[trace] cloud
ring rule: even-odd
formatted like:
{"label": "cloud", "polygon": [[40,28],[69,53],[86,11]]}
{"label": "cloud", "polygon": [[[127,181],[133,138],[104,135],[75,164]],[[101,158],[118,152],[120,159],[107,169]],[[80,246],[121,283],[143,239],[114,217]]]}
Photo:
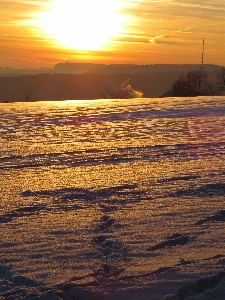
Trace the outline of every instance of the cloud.
{"label": "cloud", "polygon": [[215,0],[214,2],[206,0],[207,1],[194,1],[190,0],[184,1],[180,0],[150,1],[152,0],[146,1],[140,1],[139,5],[131,6],[127,13],[136,14],[137,18],[139,17],[143,19],[149,19],[149,21],[156,19],[164,19],[170,20],[170,22],[176,21],[178,19],[182,16],[186,18],[206,18],[213,19],[224,18],[225,10],[225,2],[221,0]]}
{"label": "cloud", "polygon": [[149,40],[148,37],[137,36],[133,35],[133,36],[128,35],[126,36],[118,36],[114,38],[113,37],[113,41],[115,41],[123,43],[133,43],[146,44],[151,42]]}
{"label": "cloud", "polygon": [[160,39],[167,37],[164,35],[158,35],[160,36],[156,36],[153,38],[149,39],[149,42],[153,44],[154,43],[159,43]]}
{"label": "cloud", "polygon": [[177,40],[170,36],[164,35],[158,35],[160,36],[156,36],[150,39],[149,41],[151,44],[168,45],[183,45],[184,43],[184,42]]}
{"label": "cloud", "polygon": [[[203,1],[197,0],[163,0],[157,1],[146,0],[142,0],[135,6],[131,6],[126,13],[131,16],[133,20],[128,29],[131,35],[138,34],[142,36],[149,36],[150,44],[177,44],[182,45],[193,43],[193,39],[197,40],[198,36],[207,35],[221,36],[220,41],[225,32],[224,22],[225,18],[225,0],[215,0],[214,2],[207,0]],[[172,39],[167,37],[172,35]]]}

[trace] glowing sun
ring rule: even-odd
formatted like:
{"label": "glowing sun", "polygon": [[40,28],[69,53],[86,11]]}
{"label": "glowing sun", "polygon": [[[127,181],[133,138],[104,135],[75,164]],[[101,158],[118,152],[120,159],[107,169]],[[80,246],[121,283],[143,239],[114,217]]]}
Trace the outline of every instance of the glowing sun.
{"label": "glowing sun", "polygon": [[120,13],[120,9],[124,6],[123,0],[52,0],[49,11],[43,13],[40,17],[40,24],[43,28],[45,34],[54,39],[60,44],[68,48],[80,50],[97,50],[102,48],[114,37],[119,33],[120,33],[125,23],[126,17]]}

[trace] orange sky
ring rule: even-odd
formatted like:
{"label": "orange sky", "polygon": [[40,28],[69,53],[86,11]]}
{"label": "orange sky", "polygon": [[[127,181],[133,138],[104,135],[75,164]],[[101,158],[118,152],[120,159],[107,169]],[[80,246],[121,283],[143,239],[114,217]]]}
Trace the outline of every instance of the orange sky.
{"label": "orange sky", "polygon": [[126,63],[144,64],[167,63],[181,64],[192,63],[201,63],[202,44],[203,36],[205,40],[205,50],[204,63],[225,65],[225,0],[210,1],[178,0],[40,0],[0,0],[0,67],[26,67],[30,68],[45,67],[51,67],[60,62],[67,62]]}

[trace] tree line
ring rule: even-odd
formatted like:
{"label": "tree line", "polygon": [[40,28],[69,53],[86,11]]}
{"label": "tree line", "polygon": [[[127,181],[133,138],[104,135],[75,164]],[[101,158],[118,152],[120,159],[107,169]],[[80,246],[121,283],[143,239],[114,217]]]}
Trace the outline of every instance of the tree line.
{"label": "tree line", "polygon": [[[0,102],[26,101],[25,102],[44,100],[87,99],[97,99],[101,98],[110,99],[122,99],[148,97],[146,98],[160,97],[165,91],[169,91],[161,97],[172,96],[180,97],[185,96],[214,95],[225,95],[225,67],[211,66],[206,65],[202,66],[187,66],[177,71],[170,68],[168,72],[160,72],[160,67],[158,72],[135,73],[119,74],[100,74],[96,73],[92,74],[49,74],[27,75],[12,77],[0,77]],[[134,71],[137,69],[134,66]],[[130,78],[130,80],[125,79]]]}
{"label": "tree line", "polygon": [[221,95],[224,91],[225,93],[225,68],[221,69],[223,70],[219,72],[217,72],[216,77],[217,78],[216,82],[210,82],[208,79],[208,74],[204,69],[203,67],[198,70],[193,71],[189,71],[186,73],[181,75],[178,80],[174,83],[170,91],[168,92],[169,96],[180,97],[188,97],[209,95]]}
{"label": "tree line", "polygon": [[[174,83],[169,91],[162,96],[183,97],[205,96],[216,95],[222,95],[225,91],[225,68],[222,69],[222,71],[217,71],[216,76],[216,81],[214,82],[209,81],[208,78],[209,76],[204,67],[199,68],[201,69],[195,70],[191,70],[181,75]],[[106,99],[120,99],[139,98],[143,98],[143,92],[138,90],[134,90],[131,86],[128,80],[122,83],[120,87],[117,91],[110,89],[112,88],[107,88],[105,91],[101,93],[101,98]]]}

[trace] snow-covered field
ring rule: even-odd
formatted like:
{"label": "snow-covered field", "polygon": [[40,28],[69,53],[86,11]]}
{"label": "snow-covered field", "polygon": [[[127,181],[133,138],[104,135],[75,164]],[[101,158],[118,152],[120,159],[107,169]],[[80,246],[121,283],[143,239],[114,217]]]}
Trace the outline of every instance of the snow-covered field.
{"label": "snow-covered field", "polygon": [[0,108],[0,299],[93,300],[149,300],[224,299],[225,287],[225,97],[199,97],[195,98],[179,98],[47,102],[25,103],[1,103]]}

